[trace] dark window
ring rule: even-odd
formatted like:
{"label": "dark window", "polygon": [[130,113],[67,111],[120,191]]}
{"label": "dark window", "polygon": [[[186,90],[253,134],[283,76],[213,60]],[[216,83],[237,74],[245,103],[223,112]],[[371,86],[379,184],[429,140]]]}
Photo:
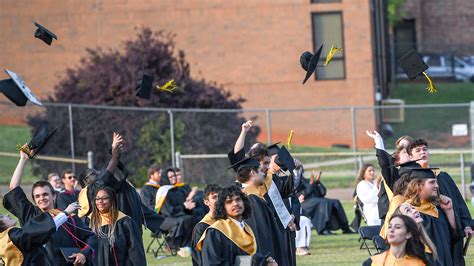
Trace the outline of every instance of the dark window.
{"label": "dark window", "polygon": [[330,50],[332,45],[342,49],[342,52],[337,52],[333,57],[329,65],[325,67],[318,67],[316,71],[316,80],[339,79],[345,79],[345,70],[344,57],[345,49],[343,39],[342,16],[342,12],[332,12],[330,13],[312,13],[313,42],[314,52],[319,48],[321,44],[324,44],[319,64],[321,66],[325,63],[327,54]]}

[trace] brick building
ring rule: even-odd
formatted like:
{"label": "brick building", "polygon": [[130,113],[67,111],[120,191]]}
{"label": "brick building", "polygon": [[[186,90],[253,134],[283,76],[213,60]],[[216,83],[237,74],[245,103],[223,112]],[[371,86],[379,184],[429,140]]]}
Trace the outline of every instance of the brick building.
{"label": "brick building", "polygon": [[[176,0],[94,0],[72,1],[47,0],[30,1],[2,0],[0,4],[0,66],[21,74],[36,94],[44,100],[50,94],[52,88],[67,67],[72,67],[78,64],[87,47],[119,47],[122,41],[133,38],[137,27],[144,26],[177,34],[176,40],[178,48],[184,50],[191,65],[192,75],[214,81],[231,91],[246,98],[245,108],[295,108],[343,106],[374,106],[374,72],[371,17],[369,0],[255,0],[229,1],[195,0],[188,1]],[[352,145],[351,134],[351,114],[349,109],[338,111],[283,113],[273,113],[272,118],[272,140],[284,141],[290,128],[295,129],[295,143],[328,146],[335,143]],[[343,54],[338,53],[328,69],[318,69],[318,80],[312,78],[303,87],[301,83],[305,73],[298,64],[301,53],[306,50],[315,50],[324,41],[323,55],[327,53],[332,44],[343,47]],[[356,114],[358,139],[356,145],[366,147],[371,143],[364,135],[364,130],[375,128],[375,114],[371,111],[361,111]],[[57,34],[59,39],[49,47],[34,38],[33,20],[40,22]],[[259,116],[263,131],[262,140],[266,137],[265,116]]]}

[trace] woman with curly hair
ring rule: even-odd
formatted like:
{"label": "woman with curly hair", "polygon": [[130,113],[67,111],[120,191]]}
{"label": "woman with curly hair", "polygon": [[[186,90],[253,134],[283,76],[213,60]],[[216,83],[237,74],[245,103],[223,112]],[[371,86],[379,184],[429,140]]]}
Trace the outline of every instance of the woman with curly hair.
{"label": "woman with curly hair", "polygon": [[146,265],[146,259],[144,251],[143,243],[141,234],[137,224],[128,216],[124,214],[117,209],[116,193],[110,187],[103,187],[98,189],[94,197],[95,203],[91,215],[90,226],[98,238],[97,261],[98,265]]}

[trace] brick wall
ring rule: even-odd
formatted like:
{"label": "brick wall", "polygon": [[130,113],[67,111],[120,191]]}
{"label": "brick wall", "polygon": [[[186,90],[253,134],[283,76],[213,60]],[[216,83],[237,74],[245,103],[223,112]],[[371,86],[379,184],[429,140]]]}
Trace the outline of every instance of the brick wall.
{"label": "brick wall", "polygon": [[[0,65],[22,74],[29,85],[40,98],[46,98],[66,68],[76,66],[88,47],[119,47],[122,41],[133,38],[136,27],[147,26],[155,30],[163,30],[176,33],[177,47],[185,51],[190,62],[192,75],[196,77],[203,77],[221,84],[235,95],[240,95],[247,99],[245,108],[287,108],[323,106],[374,105],[373,63],[369,1],[355,0],[331,4],[311,4],[309,0],[255,0],[233,1],[189,0],[81,0],[55,1],[51,0],[31,1],[3,0],[0,9]],[[299,57],[302,51],[312,49],[311,11],[342,11],[344,31],[346,79],[338,81],[316,81],[312,78],[303,86],[301,82],[305,74],[299,65]],[[296,128],[295,144],[309,144],[328,145],[335,143],[352,144],[351,139],[350,115],[339,120],[340,114],[313,115],[302,114],[285,117],[272,116],[273,140],[284,140],[289,128]],[[34,29],[32,20],[36,20],[49,28],[59,36],[50,48],[33,37]],[[361,135],[366,128],[375,128],[374,116],[372,112],[358,121],[360,128],[358,144],[366,147],[369,142]],[[316,126],[306,126],[307,122],[313,122]]]}

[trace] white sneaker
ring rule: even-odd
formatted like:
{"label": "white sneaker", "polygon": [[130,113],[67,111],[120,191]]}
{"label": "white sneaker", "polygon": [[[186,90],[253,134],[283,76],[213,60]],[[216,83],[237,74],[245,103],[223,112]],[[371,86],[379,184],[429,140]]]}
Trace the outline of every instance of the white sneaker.
{"label": "white sneaker", "polygon": [[180,257],[190,257],[192,252],[191,248],[189,247],[181,247],[177,253]]}

